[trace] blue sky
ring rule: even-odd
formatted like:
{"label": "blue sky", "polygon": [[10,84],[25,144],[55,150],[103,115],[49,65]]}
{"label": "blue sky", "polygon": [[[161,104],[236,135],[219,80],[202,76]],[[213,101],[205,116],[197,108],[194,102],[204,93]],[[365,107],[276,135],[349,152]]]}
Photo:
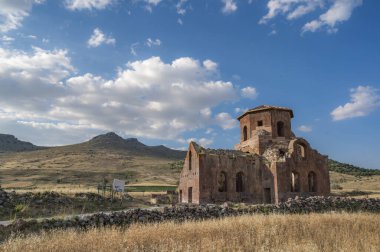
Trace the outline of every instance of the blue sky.
{"label": "blue sky", "polygon": [[148,0],[70,0],[64,1],[42,0],[0,0],[0,133],[15,134],[18,138],[42,145],[61,145],[81,142],[101,133],[113,131],[125,137],[136,137],[148,145],[163,144],[173,148],[186,148],[188,140],[195,140],[205,146],[213,148],[232,148],[239,140],[239,131],[236,117],[246,109],[265,104],[291,107],[295,114],[292,124],[294,134],[305,138],[319,151],[337,160],[371,168],[380,168],[377,157],[380,153],[380,30],[379,1],[359,0]]}

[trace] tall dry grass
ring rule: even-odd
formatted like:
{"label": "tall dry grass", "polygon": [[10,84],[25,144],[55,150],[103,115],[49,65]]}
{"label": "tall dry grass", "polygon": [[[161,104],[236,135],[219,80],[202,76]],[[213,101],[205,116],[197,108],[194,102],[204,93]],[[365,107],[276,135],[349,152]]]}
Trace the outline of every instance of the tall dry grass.
{"label": "tall dry grass", "polygon": [[0,251],[133,251],[351,251],[380,251],[380,214],[337,214],[331,213],[329,214],[292,215],[265,215],[233,217],[217,220],[211,220],[199,222],[188,222],[177,224],[172,222],[157,224],[135,225],[125,230],[115,228],[95,229],[83,232],[71,230],[65,231],[57,231],[40,235],[32,235],[23,238],[19,237],[10,239],[0,246]]}

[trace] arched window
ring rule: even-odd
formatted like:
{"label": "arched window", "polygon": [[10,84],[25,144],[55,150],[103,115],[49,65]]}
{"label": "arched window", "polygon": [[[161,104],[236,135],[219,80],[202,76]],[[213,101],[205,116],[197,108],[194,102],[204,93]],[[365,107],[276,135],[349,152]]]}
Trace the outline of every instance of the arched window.
{"label": "arched window", "polygon": [[310,172],[308,175],[308,180],[309,192],[317,192],[317,183],[316,174],[314,172]]}
{"label": "arched window", "polygon": [[244,175],[243,172],[238,172],[236,175],[236,192],[244,192],[244,188],[243,179]]}
{"label": "arched window", "polygon": [[193,152],[189,151],[189,164],[188,162],[189,166],[189,170],[193,169],[192,168],[192,153]]}
{"label": "arched window", "polygon": [[227,176],[225,172],[223,171],[219,173],[218,178],[218,191],[221,192],[227,192]]}
{"label": "arched window", "polygon": [[300,157],[305,158],[306,154],[306,149],[305,145],[300,143],[301,144],[297,144],[298,154]]}
{"label": "arched window", "polygon": [[296,172],[292,172],[291,177],[291,192],[299,192],[300,190],[299,178],[299,174]]}
{"label": "arched window", "polygon": [[246,141],[248,138],[247,130],[247,126],[244,126],[243,131],[243,141]]}
{"label": "arched window", "polygon": [[277,122],[277,134],[279,137],[283,137],[285,135],[284,132],[284,123],[282,121],[278,121],[280,122]]}

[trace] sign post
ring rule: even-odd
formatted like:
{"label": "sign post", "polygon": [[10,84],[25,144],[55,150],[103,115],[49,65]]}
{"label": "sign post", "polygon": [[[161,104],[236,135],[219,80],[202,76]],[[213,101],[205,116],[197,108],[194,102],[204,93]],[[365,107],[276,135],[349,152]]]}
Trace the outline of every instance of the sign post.
{"label": "sign post", "polygon": [[[112,187],[112,191],[118,193],[124,193],[125,185],[125,181],[123,180],[114,179],[113,182]],[[122,205],[123,196],[121,196],[121,203]]]}

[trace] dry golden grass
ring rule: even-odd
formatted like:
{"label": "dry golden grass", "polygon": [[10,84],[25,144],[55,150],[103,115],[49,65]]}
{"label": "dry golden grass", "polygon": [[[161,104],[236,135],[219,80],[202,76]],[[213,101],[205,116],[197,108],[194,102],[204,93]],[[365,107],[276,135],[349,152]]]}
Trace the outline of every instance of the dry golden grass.
{"label": "dry golden grass", "polygon": [[22,191],[41,191],[52,190],[60,192],[81,192],[96,191],[97,184],[102,183],[104,178],[111,181],[115,178],[120,179],[127,180],[129,184],[148,185],[175,185],[178,180],[180,170],[171,168],[172,163],[179,160],[149,156],[134,155],[128,152],[115,150],[90,149],[81,145],[76,145],[28,152],[0,153],[0,183],[2,187],[11,190]]}
{"label": "dry golden grass", "polygon": [[265,215],[233,217],[217,220],[211,220],[200,222],[187,222],[180,224],[170,222],[158,224],[135,225],[125,230],[115,228],[95,229],[84,232],[71,230],[67,231],[57,231],[40,235],[31,235],[25,238],[13,238],[0,245],[0,251],[133,251],[328,251],[379,251],[380,245],[380,215],[360,213],[354,214],[330,214],[290,215]]}
{"label": "dry golden grass", "polygon": [[340,190],[336,190],[332,189],[332,192],[339,194],[341,193],[354,191],[358,191],[372,193],[367,196],[356,196],[359,197],[369,197],[380,198],[380,176],[355,177],[355,176],[344,174],[334,172],[330,172],[330,180],[332,185],[337,184],[339,185],[344,189]]}

